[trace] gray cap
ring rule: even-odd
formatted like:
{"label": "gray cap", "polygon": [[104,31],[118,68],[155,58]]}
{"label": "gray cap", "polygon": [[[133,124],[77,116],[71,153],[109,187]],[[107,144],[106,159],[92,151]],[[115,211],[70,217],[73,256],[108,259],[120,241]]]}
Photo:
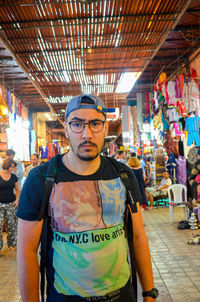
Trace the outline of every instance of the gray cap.
{"label": "gray cap", "polygon": [[[79,109],[95,109],[99,112],[103,113],[105,116],[106,109],[103,100],[96,96],[91,94],[83,94],[75,96],[69,101],[69,102],[67,105],[65,115],[65,119],[67,119],[67,118],[70,113]],[[85,103],[85,99],[89,101],[89,103]]]}

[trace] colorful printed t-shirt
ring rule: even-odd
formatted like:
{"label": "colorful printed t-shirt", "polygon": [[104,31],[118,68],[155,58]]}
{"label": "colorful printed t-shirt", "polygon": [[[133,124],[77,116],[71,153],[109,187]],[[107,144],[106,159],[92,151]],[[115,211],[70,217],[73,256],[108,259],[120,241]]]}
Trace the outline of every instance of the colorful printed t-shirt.
{"label": "colorful printed t-shirt", "polygon": [[[56,181],[50,197],[50,210],[52,234],[48,254],[48,267],[47,271],[48,289],[48,295],[55,297],[47,301],[66,301],[60,296],[73,296],[90,297],[103,296],[111,292],[118,290],[126,285],[130,277],[130,270],[127,258],[127,244],[123,228],[124,224],[125,198],[125,188],[120,179],[115,169],[108,159],[101,157],[101,165],[97,172],[92,175],[86,176],[78,175],[67,169],[61,161],[59,167]],[[31,170],[22,190],[17,213],[17,216],[26,220],[36,220],[43,195],[44,181],[48,163]],[[134,175],[130,169],[122,163],[117,163],[124,167],[130,174],[132,184],[135,190],[135,200],[140,201],[140,195],[138,185]]]}

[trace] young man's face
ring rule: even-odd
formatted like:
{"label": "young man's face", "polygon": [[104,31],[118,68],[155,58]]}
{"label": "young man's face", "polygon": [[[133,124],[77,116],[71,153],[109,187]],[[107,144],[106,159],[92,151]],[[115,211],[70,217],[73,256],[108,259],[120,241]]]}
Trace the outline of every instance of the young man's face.
{"label": "young man's face", "polygon": [[167,172],[163,172],[163,176],[165,179],[169,178],[169,173]]}
{"label": "young man's face", "polygon": [[86,161],[90,161],[96,158],[100,153],[104,144],[104,138],[107,133],[108,125],[105,123],[102,130],[96,133],[90,129],[88,124],[84,127],[83,131],[79,133],[74,133],[71,129],[69,123],[73,121],[78,123],[83,121],[87,123],[87,122],[96,120],[105,121],[105,117],[102,113],[98,112],[94,109],[80,109],[70,113],[65,124],[65,133],[69,140],[71,147],[72,152],[80,159]]}
{"label": "young man's face", "polygon": [[31,161],[33,166],[37,166],[38,163],[38,159],[36,155],[32,155],[31,157]]}

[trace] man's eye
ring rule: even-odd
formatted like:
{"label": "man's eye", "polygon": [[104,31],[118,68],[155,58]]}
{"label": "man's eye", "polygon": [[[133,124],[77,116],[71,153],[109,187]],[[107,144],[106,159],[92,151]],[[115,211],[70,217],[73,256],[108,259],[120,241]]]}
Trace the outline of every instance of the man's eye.
{"label": "man's eye", "polygon": [[91,124],[91,126],[96,127],[100,125],[102,123],[98,121],[92,121]]}
{"label": "man's eye", "polygon": [[77,127],[77,128],[82,126],[82,123],[78,122],[74,122],[72,123],[73,127]]}

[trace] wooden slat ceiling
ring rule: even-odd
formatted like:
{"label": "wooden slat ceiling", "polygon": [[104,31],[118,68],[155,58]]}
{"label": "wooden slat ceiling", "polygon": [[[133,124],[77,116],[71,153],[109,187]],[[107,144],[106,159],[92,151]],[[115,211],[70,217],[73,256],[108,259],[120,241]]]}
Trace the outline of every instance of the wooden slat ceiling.
{"label": "wooden slat ceiling", "polygon": [[[121,74],[128,71],[146,71],[151,72],[150,62],[156,59],[156,55],[166,39],[173,31],[183,14],[194,1],[181,0],[99,0],[93,1],[89,4],[83,4],[76,0],[49,1],[41,0],[36,1],[30,0],[0,0],[0,49],[0,63],[3,68],[1,76],[9,89],[12,89],[31,110],[42,110],[46,103],[62,122],[65,105],[71,96],[82,93],[96,93],[103,98],[109,108],[126,104],[126,96],[115,93],[116,86]],[[166,63],[166,52],[163,56]],[[11,60],[10,53],[15,60]]]}

